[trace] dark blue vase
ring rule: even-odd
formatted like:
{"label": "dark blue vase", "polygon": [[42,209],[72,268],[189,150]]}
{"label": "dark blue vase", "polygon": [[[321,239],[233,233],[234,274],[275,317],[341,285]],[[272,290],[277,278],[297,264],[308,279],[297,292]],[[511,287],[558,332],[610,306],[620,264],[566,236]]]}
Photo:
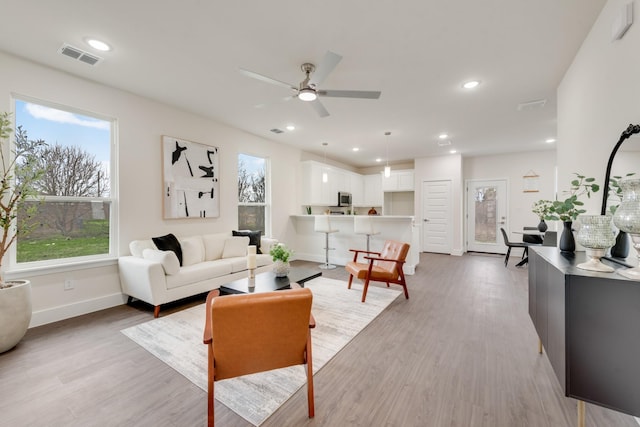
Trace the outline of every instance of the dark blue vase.
{"label": "dark blue vase", "polygon": [[559,248],[561,252],[575,252],[575,241],[572,230],[572,221],[564,221],[563,224],[563,228],[559,243]]}

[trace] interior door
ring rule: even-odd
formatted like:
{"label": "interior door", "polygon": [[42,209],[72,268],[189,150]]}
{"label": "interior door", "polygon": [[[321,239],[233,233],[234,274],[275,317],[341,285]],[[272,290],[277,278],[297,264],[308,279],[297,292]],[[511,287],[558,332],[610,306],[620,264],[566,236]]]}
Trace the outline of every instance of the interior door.
{"label": "interior door", "polygon": [[423,224],[422,228],[423,240],[423,251],[450,254],[452,243],[451,208],[451,180],[438,180],[436,181],[424,181],[422,185],[422,212]]}
{"label": "interior door", "polygon": [[507,179],[497,180],[467,181],[467,251],[494,253],[505,253],[506,249],[500,230],[501,226],[509,233],[507,213]]}

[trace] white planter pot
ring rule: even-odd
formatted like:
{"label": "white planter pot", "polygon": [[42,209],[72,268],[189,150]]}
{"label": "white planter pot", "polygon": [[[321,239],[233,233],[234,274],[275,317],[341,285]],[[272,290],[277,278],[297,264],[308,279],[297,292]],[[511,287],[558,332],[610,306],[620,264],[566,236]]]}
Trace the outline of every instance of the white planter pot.
{"label": "white planter pot", "polygon": [[9,288],[0,289],[0,354],[15,347],[24,336],[28,328],[31,318],[32,313],[31,296],[31,281],[11,281],[18,283]]}

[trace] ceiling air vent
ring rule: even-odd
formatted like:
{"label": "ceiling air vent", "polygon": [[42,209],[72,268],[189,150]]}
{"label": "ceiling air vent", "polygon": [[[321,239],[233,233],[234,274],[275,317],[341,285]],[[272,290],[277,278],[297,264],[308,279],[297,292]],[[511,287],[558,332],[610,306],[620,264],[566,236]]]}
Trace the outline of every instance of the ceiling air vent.
{"label": "ceiling air vent", "polygon": [[280,129],[276,128],[274,128],[270,130],[272,132],[277,134],[284,133],[284,131]]}
{"label": "ceiling air vent", "polygon": [[520,111],[525,111],[537,109],[542,108],[546,105],[547,100],[545,99],[541,99],[539,100],[535,100],[521,103],[517,105],[517,110]]}
{"label": "ceiling air vent", "polygon": [[99,63],[103,59],[73,46],[64,43],[58,52],[64,55],[79,61],[93,66]]}

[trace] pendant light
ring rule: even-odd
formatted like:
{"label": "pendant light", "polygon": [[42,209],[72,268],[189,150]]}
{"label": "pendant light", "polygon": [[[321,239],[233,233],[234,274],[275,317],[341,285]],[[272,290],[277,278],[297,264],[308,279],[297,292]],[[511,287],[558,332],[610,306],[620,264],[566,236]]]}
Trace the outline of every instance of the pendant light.
{"label": "pendant light", "polygon": [[[328,181],[328,175],[326,171],[323,171],[322,176],[322,181],[323,183],[327,183]],[[323,142],[322,144],[324,148],[324,162],[326,166],[326,148],[328,144],[327,142]]]}
{"label": "pendant light", "polygon": [[[391,170],[388,161],[389,154],[388,149],[388,139],[387,137],[386,147],[386,165],[384,169],[384,174],[385,178],[389,178],[390,176]],[[390,136],[391,134],[391,132],[385,132],[385,136]]]}

